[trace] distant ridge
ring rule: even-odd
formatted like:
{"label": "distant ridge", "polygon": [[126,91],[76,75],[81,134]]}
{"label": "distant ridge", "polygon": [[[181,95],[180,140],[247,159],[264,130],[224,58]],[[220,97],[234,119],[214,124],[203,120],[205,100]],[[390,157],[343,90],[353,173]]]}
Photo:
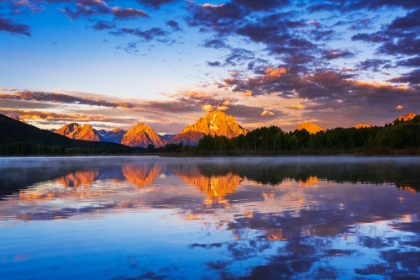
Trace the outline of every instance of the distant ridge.
{"label": "distant ridge", "polygon": [[369,124],[358,124],[354,126],[356,129],[366,128],[370,128],[372,126]]}
{"label": "distant ridge", "polygon": [[325,131],[326,129],[313,123],[307,122],[299,124],[296,130],[300,130],[304,129],[310,133],[311,134],[315,134],[320,131]]}
{"label": "distant ridge", "polygon": [[181,144],[184,146],[197,146],[199,141],[206,135],[202,132],[190,131],[188,132],[179,133],[169,140],[165,142],[166,146],[168,144]]}
{"label": "distant ridge", "polygon": [[121,143],[121,141],[123,137],[126,133],[128,131],[126,131],[121,128],[115,128],[110,131],[102,130],[98,130],[97,133],[99,134],[100,140],[100,141],[104,142]]}
{"label": "distant ridge", "polygon": [[393,124],[397,121],[409,121],[416,117],[418,115],[412,112],[409,112],[409,113],[399,116],[399,117],[391,123]]}

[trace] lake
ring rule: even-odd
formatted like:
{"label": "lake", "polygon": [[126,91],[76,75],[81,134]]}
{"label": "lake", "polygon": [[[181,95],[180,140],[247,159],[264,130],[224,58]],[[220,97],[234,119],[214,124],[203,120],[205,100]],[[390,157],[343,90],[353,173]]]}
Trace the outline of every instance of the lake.
{"label": "lake", "polygon": [[0,279],[234,279],[347,279],[420,278],[420,194],[420,158],[306,157],[176,158],[142,157],[56,157],[52,158],[0,158]]}

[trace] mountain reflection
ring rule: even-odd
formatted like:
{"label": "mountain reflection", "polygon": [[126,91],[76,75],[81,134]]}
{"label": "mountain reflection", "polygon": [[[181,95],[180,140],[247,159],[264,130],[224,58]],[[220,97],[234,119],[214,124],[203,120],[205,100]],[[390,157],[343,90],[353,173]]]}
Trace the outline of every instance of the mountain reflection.
{"label": "mountain reflection", "polygon": [[99,174],[99,170],[94,170],[92,171],[79,171],[72,173],[70,173],[62,177],[56,179],[56,181],[60,183],[65,187],[71,187],[76,188],[81,186],[86,187],[90,187],[97,178]]}
{"label": "mountain reflection", "polygon": [[222,198],[229,194],[233,194],[241,183],[243,178],[236,174],[229,172],[226,174],[218,174],[214,175],[210,174],[204,175],[197,166],[170,166],[170,170],[188,184],[193,185],[201,192],[206,194],[210,198]]}
{"label": "mountain reflection", "polygon": [[122,166],[122,173],[125,179],[129,182],[135,185],[140,187],[144,187],[152,184],[156,179],[159,175],[163,169],[163,165],[153,164],[149,164],[141,166],[135,165],[126,165]]}

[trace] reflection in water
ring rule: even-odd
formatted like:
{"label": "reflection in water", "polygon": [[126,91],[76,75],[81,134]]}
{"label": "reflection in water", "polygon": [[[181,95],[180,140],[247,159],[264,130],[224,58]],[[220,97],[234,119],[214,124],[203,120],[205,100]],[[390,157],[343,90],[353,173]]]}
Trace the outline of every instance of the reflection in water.
{"label": "reflection in water", "polygon": [[122,168],[123,175],[127,181],[131,183],[140,187],[151,185],[159,175],[162,169],[163,169],[162,165],[152,164],[151,165],[141,166],[124,165]]}
{"label": "reflection in water", "polygon": [[71,187],[76,188],[81,186],[86,187],[90,187],[98,176],[99,175],[99,171],[97,170],[93,170],[95,171],[79,171],[72,173],[70,173],[62,177],[56,179],[56,181],[60,183],[65,187]]}
{"label": "reflection in water", "polygon": [[36,278],[73,279],[80,276],[105,279],[184,278],[300,279],[305,278],[420,278],[420,231],[419,176],[420,158],[305,158],[165,159],[154,157],[95,158],[13,159],[0,159],[0,188],[3,195],[0,204],[0,279]]}
{"label": "reflection in water", "polygon": [[204,176],[196,166],[190,166],[187,168],[184,166],[176,166],[171,168],[171,171],[184,180],[188,184],[196,186],[198,190],[204,193],[210,198],[222,198],[229,194],[233,194],[238,186],[241,184],[242,179],[239,175],[228,172],[227,174],[219,175],[210,175]]}

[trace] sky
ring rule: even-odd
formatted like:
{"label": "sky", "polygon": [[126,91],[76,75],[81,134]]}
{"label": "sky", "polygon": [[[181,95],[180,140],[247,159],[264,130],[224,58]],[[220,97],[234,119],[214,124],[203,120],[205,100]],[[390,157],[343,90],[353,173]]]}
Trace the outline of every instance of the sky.
{"label": "sky", "polygon": [[263,126],[276,125],[287,131],[294,130],[300,122],[313,122],[326,128],[351,127],[357,124],[383,125],[408,112],[419,113],[420,101],[420,2],[413,0],[259,0],[201,1],[167,0],[14,0],[10,1],[0,0],[0,113],[23,119],[28,123],[45,129],[58,128],[69,123],[89,124],[98,129],[129,128],[140,122],[150,125],[159,133],[177,133],[211,110],[220,110],[234,117],[243,127],[251,130]]}

